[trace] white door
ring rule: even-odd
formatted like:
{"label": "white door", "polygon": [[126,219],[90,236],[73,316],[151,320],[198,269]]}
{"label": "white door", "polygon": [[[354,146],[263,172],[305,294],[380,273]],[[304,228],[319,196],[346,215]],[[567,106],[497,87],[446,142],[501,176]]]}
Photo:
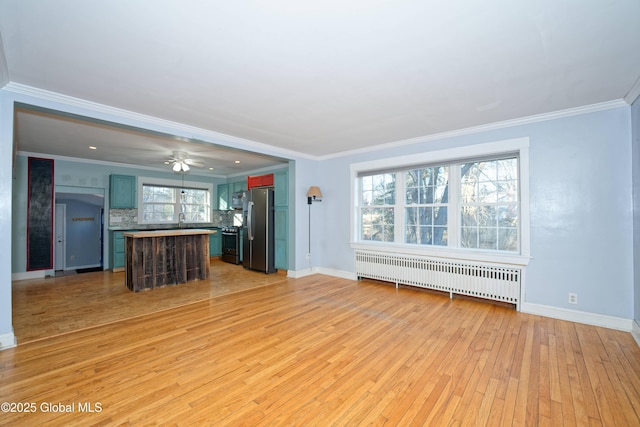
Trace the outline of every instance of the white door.
{"label": "white door", "polygon": [[66,204],[55,204],[55,247],[54,262],[56,271],[65,269],[66,265],[66,213]]}

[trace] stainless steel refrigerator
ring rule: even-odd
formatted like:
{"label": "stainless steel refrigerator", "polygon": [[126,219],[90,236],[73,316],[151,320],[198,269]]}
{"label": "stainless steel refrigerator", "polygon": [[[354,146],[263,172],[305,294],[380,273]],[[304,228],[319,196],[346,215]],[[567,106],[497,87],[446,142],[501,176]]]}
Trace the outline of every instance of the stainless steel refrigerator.
{"label": "stainless steel refrigerator", "polygon": [[274,266],[274,192],[272,187],[261,187],[259,188],[254,188],[246,192],[243,203],[243,264],[244,268],[262,271],[266,273],[272,273],[277,271]]}

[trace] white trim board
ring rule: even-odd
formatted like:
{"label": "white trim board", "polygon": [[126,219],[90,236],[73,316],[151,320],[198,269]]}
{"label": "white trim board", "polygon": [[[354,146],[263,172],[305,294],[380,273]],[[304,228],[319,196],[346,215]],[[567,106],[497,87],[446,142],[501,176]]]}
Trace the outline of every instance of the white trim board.
{"label": "white trim board", "polygon": [[631,333],[638,346],[640,347],[640,326],[637,321],[634,320],[632,323],[632,328]]}
{"label": "white trim board", "polygon": [[15,336],[12,328],[12,332],[0,335],[0,351],[10,348],[16,347],[17,345],[17,340]]}
{"label": "white trim board", "polygon": [[34,279],[42,279],[46,277],[46,271],[48,270],[38,270],[36,271],[32,271],[12,273],[12,281],[16,281]]}
{"label": "white trim board", "polygon": [[523,303],[521,307],[521,312],[528,314],[538,315],[551,318],[602,327],[619,330],[627,332],[632,332],[632,328],[633,320],[617,317],[599,314],[561,308],[531,303]]}

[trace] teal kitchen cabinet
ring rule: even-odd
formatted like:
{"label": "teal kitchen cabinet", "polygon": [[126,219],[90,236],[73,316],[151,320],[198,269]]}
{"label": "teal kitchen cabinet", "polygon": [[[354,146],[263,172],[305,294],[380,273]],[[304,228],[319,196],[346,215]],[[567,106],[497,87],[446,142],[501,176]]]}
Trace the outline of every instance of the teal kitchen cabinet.
{"label": "teal kitchen cabinet", "polygon": [[218,233],[210,234],[210,248],[209,253],[211,257],[216,256],[222,256],[222,247],[221,230],[217,227],[216,232]]}
{"label": "teal kitchen cabinet", "polygon": [[235,192],[247,191],[247,181],[240,181],[229,184],[232,186],[232,193]]}
{"label": "teal kitchen cabinet", "polygon": [[274,264],[277,269],[288,270],[289,250],[289,193],[289,179],[288,168],[274,172],[274,241],[275,247],[274,260]]}
{"label": "teal kitchen cabinet", "polygon": [[289,206],[288,199],[289,188],[288,177],[288,170],[285,169],[274,172],[274,206]]}
{"label": "teal kitchen cabinet", "polygon": [[288,270],[288,207],[274,207],[274,244],[275,248],[274,259],[274,265],[277,269]]}
{"label": "teal kitchen cabinet", "polygon": [[123,235],[126,232],[131,232],[137,230],[123,230],[121,231],[113,231],[111,241],[111,269],[115,272],[119,271],[123,271],[125,267],[125,239]]}
{"label": "teal kitchen cabinet", "polygon": [[218,210],[231,210],[231,195],[230,188],[229,184],[219,184],[217,187]]}
{"label": "teal kitchen cabinet", "polygon": [[136,176],[121,175],[113,174],[110,177],[110,208],[135,208],[137,204],[136,195]]}
{"label": "teal kitchen cabinet", "polygon": [[217,187],[218,199],[218,210],[232,210],[232,194],[236,192],[245,191],[247,190],[247,181],[239,181],[231,183],[223,184],[219,184]]}

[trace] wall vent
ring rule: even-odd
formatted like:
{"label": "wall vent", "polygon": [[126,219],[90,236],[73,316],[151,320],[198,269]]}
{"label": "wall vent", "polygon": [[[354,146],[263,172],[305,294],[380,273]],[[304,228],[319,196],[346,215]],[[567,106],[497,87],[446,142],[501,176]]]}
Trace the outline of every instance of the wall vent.
{"label": "wall vent", "polygon": [[386,253],[360,250],[355,250],[355,271],[358,278],[368,278],[395,283],[396,287],[400,284],[449,292],[451,298],[456,294],[465,295],[515,304],[518,312],[520,308],[521,268],[485,263],[449,260],[416,255]]}

